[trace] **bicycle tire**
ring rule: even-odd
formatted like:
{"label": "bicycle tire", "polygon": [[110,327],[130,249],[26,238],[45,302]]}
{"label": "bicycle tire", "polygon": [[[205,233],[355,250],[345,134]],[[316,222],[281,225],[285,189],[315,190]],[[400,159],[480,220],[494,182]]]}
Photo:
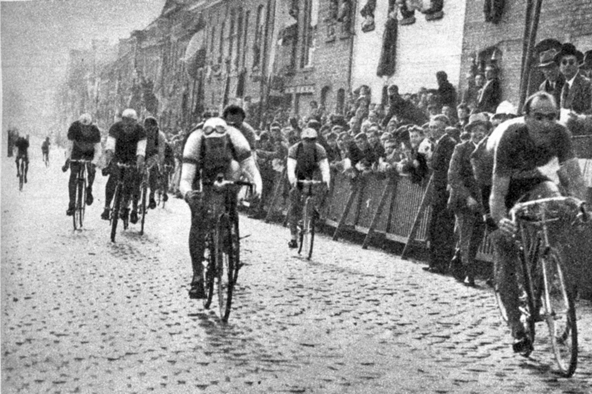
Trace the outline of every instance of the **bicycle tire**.
{"label": "bicycle tire", "polygon": [[121,199],[122,198],[121,194],[122,192],[120,184],[117,184],[114,195],[113,200],[111,212],[111,242],[115,242],[116,235],[120,209]]}
{"label": "bicycle tire", "polygon": [[[536,273],[533,266],[536,262],[536,260],[531,260],[527,255],[524,259],[529,258],[525,262],[523,259],[522,270],[524,288],[526,295],[526,302],[522,309],[522,315],[525,320],[524,322],[526,333],[532,344],[534,343],[536,327],[535,325],[538,312],[536,309],[537,301],[537,292],[535,291]],[[524,352],[520,354],[527,358],[532,352],[532,346]]]}
{"label": "bicycle tire", "polygon": [[205,246],[204,251],[205,255],[202,263],[204,266],[202,273],[203,281],[204,285],[204,289],[206,293],[206,297],[203,301],[203,305],[205,309],[209,309],[213,298],[216,268],[215,249],[215,245],[213,241],[213,234],[209,232],[205,240]]}
{"label": "bicycle tire", "polygon": [[24,162],[22,158],[19,165],[20,170],[19,181],[19,191],[21,191],[23,190],[24,182]]}
{"label": "bicycle tire", "polygon": [[576,370],[578,353],[577,326],[573,287],[569,287],[569,281],[566,274],[565,264],[560,250],[554,247],[550,247],[542,258],[542,263],[544,279],[544,291],[543,304],[545,320],[549,330],[551,343],[556,362],[563,376],[568,377],[572,376]]}
{"label": "bicycle tire", "polygon": [[300,229],[300,233],[299,248],[298,253],[304,255],[308,259],[312,258],[312,254],[314,243],[314,207],[311,201],[310,196],[305,200],[305,204],[303,208],[303,214],[302,225]]}
{"label": "bicycle tire", "polygon": [[144,233],[145,219],[147,207],[146,204],[147,195],[146,197],[147,191],[147,186],[145,182],[142,182],[141,193],[141,203],[140,207],[141,213],[140,211],[141,217],[141,224],[140,235],[143,235]]}
{"label": "bicycle tire", "polygon": [[216,251],[215,249],[216,267],[216,277],[220,318],[222,322],[227,322],[231,311],[232,300],[234,285],[234,265],[235,255],[232,239],[232,224],[227,214],[221,214],[216,225],[215,237]]}
{"label": "bicycle tire", "polygon": [[75,206],[73,218],[73,225],[75,230],[82,227],[85,203],[85,183],[84,178],[83,169],[79,169],[77,174],[76,185]]}
{"label": "bicycle tire", "polygon": [[308,209],[308,199],[306,199],[304,206],[302,210],[302,219],[298,223],[298,243],[299,241],[298,249],[298,253],[300,256],[304,248],[304,244],[308,244],[308,234],[306,230],[307,229],[308,215],[307,217]]}

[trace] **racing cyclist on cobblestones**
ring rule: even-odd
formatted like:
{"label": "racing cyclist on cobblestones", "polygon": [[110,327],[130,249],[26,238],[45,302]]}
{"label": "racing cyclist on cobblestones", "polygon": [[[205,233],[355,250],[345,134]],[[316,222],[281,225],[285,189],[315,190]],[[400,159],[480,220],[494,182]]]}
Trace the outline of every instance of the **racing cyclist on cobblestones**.
{"label": "racing cyclist on cobblestones", "polygon": [[558,184],[564,187],[568,194],[584,200],[585,196],[584,180],[572,144],[571,135],[565,127],[557,122],[558,112],[554,97],[545,92],[537,92],[527,99],[524,106],[524,116],[501,124],[488,139],[487,151],[493,151],[494,165],[490,200],[491,214],[499,229],[491,234],[494,247],[495,278],[501,300],[507,312],[508,324],[515,341],[513,347],[515,352],[523,353],[533,349],[532,344],[520,320],[519,299],[520,294],[517,281],[518,248],[513,238],[517,231],[516,225],[507,216],[508,210],[518,202],[562,195]]}
{"label": "racing cyclist on cobblestones", "polygon": [[19,160],[23,160],[25,164],[24,167],[24,182],[27,183],[27,177],[29,161],[28,157],[28,153],[29,143],[28,139],[17,135],[16,142],[15,140],[14,145],[18,150],[17,155],[15,161],[17,169],[17,178],[20,177],[20,173]]}
{"label": "racing cyclist on cobblestones", "polygon": [[88,166],[88,185],[86,190],[85,203],[90,206],[93,201],[92,188],[96,172],[95,167],[101,155],[101,136],[98,127],[92,123],[92,119],[90,114],[85,113],[81,115],[79,119],[70,125],[67,136],[68,142],[66,156],[66,162],[62,168],[62,171],[66,172],[69,166],[71,171],[68,185],[69,195],[69,203],[66,215],[73,216],[75,209],[76,179],[79,169],[84,164],[78,163],[71,163],[70,160],[85,160],[92,161],[90,166]]}
{"label": "racing cyclist on cobblestones", "polygon": [[289,248],[298,248],[298,243],[297,239],[298,235],[297,225],[301,216],[302,206],[301,196],[302,192],[302,185],[298,184],[298,180],[313,179],[314,174],[317,169],[321,171],[321,178],[327,191],[330,183],[330,168],[325,149],[317,142],[317,131],[312,128],[307,128],[302,131],[301,136],[302,141],[295,144],[289,149],[287,164],[287,174],[289,182],[291,186],[290,195],[290,203],[289,220],[291,239],[288,244]]}
{"label": "racing cyclist on cobblestones", "polygon": [[[147,117],[144,121],[144,128],[146,132],[147,139],[146,148],[146,167],[150,169],[149,178],[149,186],[150,190],[149,197],[149,203],[148,208],[152,209],[156,208],[155,192],[158,187],[158,181],[160,176],[160,172],[164,170],[163,166],[164,162],[166,143],[166,138],[163,132],[159,130],[157,120],[153,117]],[[139,182],[138,184],[134,196],[133,210],[136,210],[139,197]],[[165,188],[163,191],[163,198],[166,202],[168,198]]]}
{"label": "racing cyclist on cobblestones", "polygon": [[[105,201],[104,210],[100,217],[104,220],[109,220],[110,209],[110,205],[114,195],[119,172],[114,163],[119,163],[133,165],[135,164],[136,169],[132,168],[128,169],[124,172],[124,184],[123,197],[121,206],[120,217],[124,220],[128,218],[129,212],[129,199],[137,180],[138,173],[141,173],[144,165],[146,145],[146,134],[144,128],[137,123],[137,114],[135,110],[131,109],[125,109],[122,114],[122,120],[112,125],[110,129],[105,148],[105,153],[107,166],[103,171],[104,176],[110,174],[105,189]],[[138,219],[136,210],[134,210],[129,222],[136,223]]]}
{"label": "racing cyclist on cobblestones", "polygon": [[189,240],[189,248],[192,262],[193,276],[189,293],[189,299],[201,299],[205,297],[203,278],[203,261],[205,245],[205,236],[208,230],[206,222],[207,218],[206,208],[212,192],[212,185],[219,173],[224,175],[225,179],[236,181],[244,173],[255,186],[253,192],[257,198],[262,188],[261,178],[248,143],[239,130],[229,125],[221,118],[210,118],[204,123],[202,128],[195,129],[189,136],[183,151],[182,167],[180,185],[180,190],[191,210],[192,219]]}

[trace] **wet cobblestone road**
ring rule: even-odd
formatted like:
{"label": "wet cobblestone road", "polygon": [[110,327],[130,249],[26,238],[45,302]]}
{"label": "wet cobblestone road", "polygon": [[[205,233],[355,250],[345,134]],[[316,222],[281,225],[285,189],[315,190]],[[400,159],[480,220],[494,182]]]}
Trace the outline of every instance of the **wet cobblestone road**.
{"label": "wet cobblestone road", "polygon": [[396,256],[319,236],[313,261],[301,260],[286,248],[288,229],[241,217],[241,235],[251,234],[241,245],[246,267],[242,268],[229,325],[222,325],[213,311],[204,311],[200,303],[187,299],[187,285],[191,275],[187,245],[190,212],[181,200],[172,199],[165,209],[159,208],[148,213],[145,236],[140,236],[136,225],[118,235],[117,244],[109,241],[109,225],[99,219],[105,179],[98,175],[94,204],[88,208],[84,231],[74,232],[65,211],[67,207],[67,176],[58,169],[55,152],[50,169],[41,168],[41,159],[33,156],[30,181],[20,194],[11,161],[3,158],[2,185],[2,393],[472,393],[592,393],[592,307],[589,301],[579,301],[580,353],[578,372],[569,380],[559,376],[548,348],[546,326],[539,325],[540,339],[530,359],[511,354],[509,333],[500,321],[492,292],[481,282],[479,288],[468,288],[447,277],[424,273],[421,263],[400,260]]}

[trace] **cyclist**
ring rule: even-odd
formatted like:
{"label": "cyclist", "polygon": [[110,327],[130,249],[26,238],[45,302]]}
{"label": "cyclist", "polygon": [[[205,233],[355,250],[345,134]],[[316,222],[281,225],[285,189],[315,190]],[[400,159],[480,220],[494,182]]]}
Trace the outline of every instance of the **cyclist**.
{"label": "cyclist", "polygon": [[229,125],[233,126],[239,130],[247,140],[252,151],[252,154],[256,154],[256,135],[255,131],[252,126],[245,122],[246,114],[242,107],[232,104],[226,107],[223,111],[222,117]]}
{"label": "cyclist", "polygon": [[569,131],[562,125],[557,122],[558,116],[557,105],[553,96],[545,92],[537,92],[528,98],[524,105],[524,116],[504,123],[490,136],[487,148],[493,152],[494,163],[490,201],[491,214],[499,229],[492,233],[496,281],[501,300],[507,312],[508,324],[515,341],[513,345],[514,351],[521,353],[533,347],[520,321],[519,294],[516,273],[518,249],[512,238],[517,233],[517,227],[507,216],[508,210],[517,202],[561,195],[559,184],[564,187],[566,193],[585,200],[584,180],[574,153]]}
{"label": "cyclist", "polygon": [[[127,108],[122,114],[122,120],[117,122],[111,126],[106,143],[105,152],[107,166],[103,171],[103,176],[110,175],[105,188],[105,201],[104,210],[100,217],[104,220],[109,220],[110,206],[114,194],[119,172],[113,163],[130,164],[135,164],[140,173],[143,168],[145,156],[146,144],[146,134],[144,129],[141,125],[137,123],[137,114],[135,110]],[[125,220],[128,218],[129,212],[128,203],[136,181],[138,172],[132,169],[125,171],[123,198],[121,206],[120,217]],[[130,221],[134,223],[137,222],[137,212],[133,211],[130,217]]]}
{"label": "cyclist", "polygon": [[66,162],[62,168],[64,172],[70,167],[70,176],[68,185],[69,195],[69,204],[66,214],[71,217],[74,213],[75,209],[76,179],[81,163],[71,163],[70,160],[88,160],[92,162],[88,169],[88,183],[85,201],[87,205],[91,205],[94,199],[92,193],[92,188],[96,172],[95,167],[101,155],[101,136],[98,127],[92,123],[92,119],[90,114],[84,112],[79,119],[70,125],[67,136],[69,142],[67,146],[66,158]]}
{"label": "cyclist", "polygon": [[[166,139],[165,134],[161,131],[159,129],[157,121],[154,117],[147,117],[144,121],[144,128],[146,132],[147,141],[146,144],[146,164],[149,169],[149,185],[150,189],[149,198],[149,203],[148,207],[152,209],[156,208],[155,192],[158,187],[158,179],[160,176],[160,172],[159,168],[162,168],[164,160],[166,144]],[[134,195],[132,212],[137,211],[137,207],[139,196],[139,182],[138,187]],[[167,197],[165,189],[163,197],[166,201]],[[136,222],[130,219],[134,223]]]}
{"label": "cyclist", "polygon": [[27,177],[29,161],[28,157],[28,153],[29,143],[28,138],[23,137],[17,134],[16,140],[13,145],[18,149],[17,154],[15,161],[17,169],[17,177],[20,177],[20,173],[19,160],[23,160],[25,164],[24,169],[24,182],[27,183]]}
{"label": "cyclist", "polygon": [[43,142],[41,147],[43,160],[44,162],[48,162],[49,164],[49,148],[51,144],[49,140],[49,137],[46,137],[45,141]]}
{"label": "cyclist", "polygon": [[[189,246],[192,263],[193,273],[189,298],[194,299],[205,298],[203,278],[203,260],[205,245],[205,236],[207,232],[206,217],[206,208],[212,192],[211,184],[220,173],[224,174],[226,179],[237,180],[243,172],[254,185],[254,195],[258,196],[262,187],[262,181],[247,141],[239,130],[229,125],[221,118],[209,118],[202,127],[195,130],[189,135],[183,151],[183,160],[180,185],[180,190],[191,209],[192,216],[189,240]],[[203,194],[199,192],[201,179]]]}
{"label": "cyclist", "polygon": [[291,238],[288,244],[289,248],[298,248],[297,235],[298,237],[297,227],[298,221],[301,217],[302,205],[301,197],[302,187],[297,181],[308,179],[312,179],[314,174],[317,169],[321,171],[321,178],[327,191],[330,183],[330,168],[325,149],[317,142],[318,135],[316,130],[312,128],[307,128],[302,131],[301,136],[302,141],[295,144],[289,149],[287,164],[287,175],[291,187],[290,194],[290,204],[289,219]]}

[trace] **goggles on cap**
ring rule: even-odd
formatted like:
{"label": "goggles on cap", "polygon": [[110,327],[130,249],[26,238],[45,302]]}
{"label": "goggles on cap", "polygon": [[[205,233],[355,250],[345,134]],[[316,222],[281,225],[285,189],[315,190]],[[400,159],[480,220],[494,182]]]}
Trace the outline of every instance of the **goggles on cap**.
{"label": "goggles on cap", "polygon": [[204,127],[203,131],[205,135],[209,135],[215,132],[219,134],[224,134],[226,131],[226,127],[225,127],[222,125],[218,125],[214,127],[210,126],[208,126]]}

